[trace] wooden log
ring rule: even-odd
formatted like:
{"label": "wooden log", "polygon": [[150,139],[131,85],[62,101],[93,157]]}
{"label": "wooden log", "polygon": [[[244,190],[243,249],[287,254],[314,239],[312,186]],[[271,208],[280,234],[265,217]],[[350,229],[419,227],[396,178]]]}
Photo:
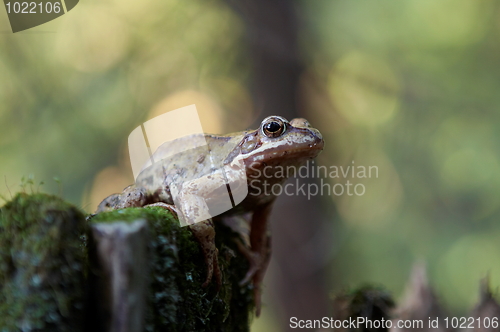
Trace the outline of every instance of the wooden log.
{"label": "wooden log", "polygon": [[95,319],[93,319],[93,330],[116,332],[144,332],[147,292],[149,280],[148,276],[149,260],[147,249],[149,240],[146,220],[140,219],[129,223],[118,221],[111,223],[95,223],[91,226],[90,241],[92,247],[90,259],[92,271],[99,271],[94,275],[91,292],[92,296],[91,302],[95,304]]}
{"label": "wooden log", "polygon": [[[240,286],[239,283],[243,278],[248,268],[248,261],[237,249],[235,239],[239,236],[223,225],[216,225],[216,243],[219,250],[219,261],[223,274],[222,284],[219,291],[215,280],[207,287],[202,287],[206,274],[206,268],[200,246],[188,228],[180,226],[178,220],[170,212],[158,207],[150,208],[131,208],[102,213],[91,219],[92,225],[107,223],[114,224],[118,221],[132,223],[138,220],[144,220],[147,224],[150,236],[147,242],[147,267],[141,267],[137,269],[150,276],[147,293],[145,319],[145,331],[249,331],[249,326],[253,304],[251,284]],[[99,270],[91,270],[91,286],[101,275]],[[94,305],[99,297],[92,296]],[[108,302],[107,307],[113,307]],[[90,316],[96,317],[95,312]]]}
{"label": "wooden log", "polygon": [[206,268],[200,246],[187,227],[179,227],[179,222],[173,215],[161,208],[131,208],[103,213],[87,220],[81,211],[57,197],[43,194],[20,194],[0,209],[0,331],[60,332],[137,331],[222,331],[248,332],[253,308],[252,285],[239,286],[248,268],[248,261],[237,249],[238,235],[222,225],[216,225],[216,244],[219,250],[219,261],[223,275],[220,291],[214,281],[207,287],[201,286],[206,277]]}

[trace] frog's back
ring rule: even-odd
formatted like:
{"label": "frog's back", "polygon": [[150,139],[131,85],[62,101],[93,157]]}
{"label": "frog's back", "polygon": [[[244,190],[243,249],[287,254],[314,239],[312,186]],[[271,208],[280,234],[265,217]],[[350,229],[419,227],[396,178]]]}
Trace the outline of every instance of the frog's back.
{"label": "frog's back", "polygon": [[150,193],[154,193],[160,190],[169,191],[170,184],[175,181],[178,182],[195,179],[209,175],[222,166],[223,163],[230,150],[232,150],[238,141],[232,136],[220,136],[205,134],[191,135],[166,142],[160,146],[152,156],[152,161],[145,165],[136,180],[136,185],[143,187]]}

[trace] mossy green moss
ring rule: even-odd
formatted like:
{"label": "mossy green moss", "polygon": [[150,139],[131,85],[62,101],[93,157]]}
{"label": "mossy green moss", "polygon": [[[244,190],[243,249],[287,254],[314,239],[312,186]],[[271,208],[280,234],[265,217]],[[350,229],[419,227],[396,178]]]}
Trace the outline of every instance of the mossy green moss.
{"label": "mossy green moss", "polygon": [[206,276],[206,269],[200,247],[188,227],[180,227],[175,217],[169,212],[157,207],[149,208],[131,208],[102,213],[91,219],[91,222],[132,221],[139,219],[147,219],[152,233],[150,246],[152,254],[152,279],[147,316],[147,331],[248,331],[253,301],[250,286],[239,287],[238,282],[243,279],[248,267],[246,259],[237,250],[234,239],[237,235],[224,226],[218,225],[216,229],[216,242],[219,249],[219,260],[223,274],[223,284],[218,293],[214,277],[212,284],[205,288],[201,286]]}
{"label": "mossy green moss", "polygon": [[29,195],[21,193],[0,209],[0,331],[83,331],[84,306],[86,290],[85,276],[87,265],[87,254],[85,244],[86,225],[84,215],[76,208],[57,197],[44,194]]}
{"label": "mossy green moss", "polygon": [[[18,194],[13,200],[0,209],[0,331],[84,331],[85,304],[90,305],[87,301],[88,288],[86,280],[88,266],[86,240],[88,224],[79,210],[57,197],[43,194]],[[248,331],[252,307],[251,285],[241,287],[237,284],[244,276],[248,267],[246,259],[238,252],[234,239],[237,235],[227,228],[219,225],[216,229],[217,235],[216,240],[219,251],[219,260],[223,274],[223,284],[218,293],[215,279],[206,289],[201,286],[206,276],[206,268],[199,245],[187,227],[180,227],[175,217],[162,208],[129,208],[100,214],[90,219],[89,223],[100,222],[131,221],[146,218],[151,232],[150,250],[151,254],[151,281],[146,327],[146,331]]]}

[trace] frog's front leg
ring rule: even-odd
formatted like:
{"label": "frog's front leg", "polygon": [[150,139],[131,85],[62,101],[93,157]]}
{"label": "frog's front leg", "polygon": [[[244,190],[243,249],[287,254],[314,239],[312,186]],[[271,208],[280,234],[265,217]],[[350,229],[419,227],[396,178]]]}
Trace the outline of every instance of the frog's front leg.
{"label": "frog's front leg", "polygon": [[241,244],[239,246],[240,251],[242,251],[249,260],[250,266],[248,271],[245,277],[240,284],[243,284],[252,279],[254,290],[254,298],[257,318],[260,314],[261,304],[261,285],[270,259],[271,251],[271,239],[268,227],[268,220],[271,210],[271,204],[268,204],[263,207],[256,209],[253,214],[250,227],[250,250]]}
{"label": "frog's front leg", "polygon": [[215,274],[217,285],[218,291],[222,283],[222,277],[218,261],[218,251],[215,245],[215,232],[214,225],[212,219],[209,219],[204,221],[193,224],[189,226],[190,229],[200,245],[204,256],[207,270],[207,274],[206,279],[202,286],[204,287],[208,286],[211,280],[213,275]]}

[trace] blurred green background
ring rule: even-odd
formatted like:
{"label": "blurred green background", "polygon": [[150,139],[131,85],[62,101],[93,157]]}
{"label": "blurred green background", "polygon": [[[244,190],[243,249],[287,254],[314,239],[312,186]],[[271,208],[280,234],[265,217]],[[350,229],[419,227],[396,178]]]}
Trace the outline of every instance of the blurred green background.
{"label": "blurred green background", "polygon": [[[324,207],[335,206],[339,217],[331,221],[335,241],[325,248],[331,256],[328,292],[367,282],[385,285],[397,298],[401,297],[414,261],[427,261],[431,283],[437,289],[443,303],[454,312],[464,312],[476,302],[479,279],[489,273],[493,288],[500,286],[500,111],[500,3],[492,1],[452,0],[304,1],[292,2],[298,18],[299,49],[305,65],[301,78],[302,115],[324,134],[326,143],[318,164],[378,166],[379,178],[350,180],[366,185],[365,196],[322,196]],[[101,199],[133,182],[126,145],[129,132],[149,118],[192,103],[197,105],[205,132],[222,133],[244,130],[263,117],[252,98],[250,82],[253,70],[245,41],[245,26],[241,17],[224,1],[84,0],[69,13],[49,23],[12,35],[5,10],[0,11],[0,194],[7,198],[21,189],[21,178],[33,174],[35,185],[44,180],[42,191],[57,193],[91,213]],[[264,317],[255,322],[254,331],[270,331],[279,328],[272,309],[264,310]],[[342,183],[347,179],[326,179]]]}

